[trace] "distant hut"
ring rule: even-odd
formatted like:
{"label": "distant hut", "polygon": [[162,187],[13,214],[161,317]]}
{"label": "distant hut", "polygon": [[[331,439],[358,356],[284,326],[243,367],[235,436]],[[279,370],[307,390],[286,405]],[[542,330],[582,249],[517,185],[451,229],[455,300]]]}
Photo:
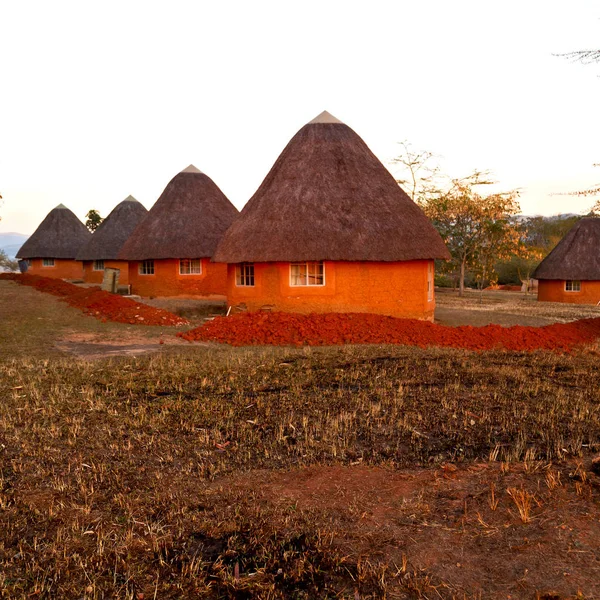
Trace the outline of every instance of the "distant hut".
{"label": "distant hut", "polygon": [[212,263],[211,258],[223,234],[237,216],[238,211],[211,179],[191,165],[172,179],[145,218],[140,222],[119,253],[119,259],[130,261],[129,277],[133,293],[145,296],[185,296],[224,297],[226,290],[226,266]]}
{"label": "distant hut", "polygon": [[434,258],[448,259],[449,254],[440,236],[422,211],[398,185],[389,172],[354,131],[325,111],[301,129],[288,143],[261,185],[224,236],[213,259],[228,263],[228,303],[251,311],[265,309],[299,312],[369,312],[402,317],[434,319]]}
{"label": "distant hut", "polygon": [[123,201],[117,205],[95,231],[87,243],[78,252],[77,259],[83,261],[84,275],[84,281],[88,283],[102,283],[105,267],[119,269],[119,282],[124,285],[129,285],[129,262],[117,259],[119,252],[138,224],[149,213],[143,205],[130,195]]}
{"label": "distant hut", "polygon": [[591,217],[582,219],[576,223],[537,268],[532,277],[538,280],[538,300],[543,301],[588,304],[598,304],[600,300],[600,218]]}
{"label": "distant hut", "polygon": [[17,258],[27,260],[28,266],[27,272],[53,278],[74,279],[81,279],[83,275],[83,267],[81,261],[76,260],[77,254],[82,245],[90,239],[91,234],[73,212],[67,208],[62,203],[55,208],[51,210],[35,231],[23,245],[17,253]]}

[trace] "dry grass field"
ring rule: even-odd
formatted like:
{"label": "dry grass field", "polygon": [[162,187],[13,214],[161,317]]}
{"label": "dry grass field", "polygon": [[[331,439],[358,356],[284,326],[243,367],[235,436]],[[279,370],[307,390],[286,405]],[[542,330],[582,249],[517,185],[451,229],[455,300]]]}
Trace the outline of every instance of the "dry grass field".
{"label": "dry grass field", "polygon": [[[599,348],[587,348],[572,354],[496,352],[485,353],[400,347],[280,348],[239,349],[175,342],[173,330],[102,323],[32,289],[0,281],[0,598],[117,598],[141,600],[164,598],[264,598],[591,599],[600,597],[600,477],[590,471],[591,458],[600,451]],[[104,348],[118,349],[106,358],[99,358]],[[464,301],[456,310],[471,310]]]}

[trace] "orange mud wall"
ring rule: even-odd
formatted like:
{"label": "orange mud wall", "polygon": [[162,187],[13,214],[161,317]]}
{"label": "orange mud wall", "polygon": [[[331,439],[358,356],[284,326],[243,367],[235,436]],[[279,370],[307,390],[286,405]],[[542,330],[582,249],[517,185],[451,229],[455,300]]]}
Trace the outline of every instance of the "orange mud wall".
{"label": "orange mud wall", "polygon": [[76,261],[72,259],[55,259],[55,265],[51,267],[46,267],[42,266],[42,258],[31,259],[31,264],[28,268],[27,273],[51,278],[66,279],[82,279],[84,274],[82,261]]}
{"label": "orange mud wall", "polygon": [[265,309],[304,313],[347,312],[367,312],[397,317],[433,320],[435,305],[434,295],[429,302],[427,288],[428,268],[430,264],[433,284],[433,261],[422,260],[401,262],[324,262],[325,286],[290,286],[290,263],[254,263],[255,285],[251,287],[236,286],[236,265],[229,263],[227,297],[229,306],[244,305],[250,311]]}
{"label": "orange mud wall", "polygon": [[539,280],[538,287],[538,301],[558,302],[582,304],[597,304],[600,300],[600,281],[581,281],[581,290],[577,292],[565,291],[565,280]]}
{"label": "orange mud wall", "polygon": [[154,275],[140,275],[139,270],[140,261],[131,261],[129,265],[129,282],[131,286],[131,293],[146,297],[183,296],[194,297],[204,297],[214,299],[225,299],[227,284],[227,264],[211,263],[209,258],[202,258],[202,274],[180,275],[179,270],[179,259],[168,259],[154,260]]}
{"label": "orange mud wall", "polygon": [[[119,279],[119,285],[129,285],[129,264],[127,261],[109,260],[105,260],[104,263],[105,268],[114,268],[120,270]],[[104,270],[95,271],[93,268],[94,261],[83,261],[84,277],[84,281],[87,283],[101,284],[103,280],[104,274]]]}

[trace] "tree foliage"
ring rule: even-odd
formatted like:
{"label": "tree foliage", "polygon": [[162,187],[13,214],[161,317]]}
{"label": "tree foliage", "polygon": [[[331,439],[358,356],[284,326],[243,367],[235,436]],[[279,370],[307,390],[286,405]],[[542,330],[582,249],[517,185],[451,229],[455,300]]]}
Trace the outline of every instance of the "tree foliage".
{"label": "tree foliage", "polygon": [[100,215],[98,211],[94,209],[90,209],[86,215],[85,225],[90,232],[93,232],[97,229],[104,219]]}
{"label": "tree foliage", "polygon": [[17,271],[18,269],[18,261],[9,258],[5,251],[0,249],[0,270],[4,270]]}
{"label": "tree foliage", "polygon": [[490,182],[484,173],[476,172],[467,178],[453,180],[449,188],[419,203],[442,237],[452,257],[443,269],[458,274],[459,290],[461,296],[464,292],[466,270],[472,271],[481,285],[495,276],[495,266],[498,262],[522,251],[523,230],[515,218],[520,210],[517,191],[512,191],[481,196],[474,188]]}

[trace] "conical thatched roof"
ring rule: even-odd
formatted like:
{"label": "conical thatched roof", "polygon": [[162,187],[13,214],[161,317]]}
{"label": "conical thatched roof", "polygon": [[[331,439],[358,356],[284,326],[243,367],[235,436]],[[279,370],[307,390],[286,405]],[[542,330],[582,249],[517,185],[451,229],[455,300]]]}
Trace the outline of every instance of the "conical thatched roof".
{"label": "conical thatched roof", "polygon": [[119,253],[119,259],[130,260],[212,257],[217,245],[223,234],[237,216],[238,211],[209,177],[191,165],[171,180],[155,204],[134,231]]}
{"label": "conical thatched roof", "polygon": [[132,196],[128,196],[125,200],[118,204],[102,222],[90,239],[78,252],[77,259],[82,261],[99,260],[113,260],[117,259],[119,252],[136,227],[148,213],[147,209]]}
{"label": "conical thatched roof", "polygon": [[574,225],[546,258],[542,261],[533,274],[532,278],[539,279],[566,280],[600,280],[600,218],[583,218]]}
{"label": "conical thatched roof", "polygon": [[17,253],[19,259],[40,258],[75,259],[78,251],[90,238],[91,234],[71,210],[60,204],[49,213],[31,236],[23,245]]}
{"label": "conical thatched roof", "polygon": [[390,173],[352,129],[325,112],[306,125],[291,139],[258,189],[223,238],[214,257],[216,261],[234,263],[246,261],[255,262],[313,260],[369,261],[403,261],[420,259],[449,258],[449,254],[440,236],[421,210],[398,185]]}

